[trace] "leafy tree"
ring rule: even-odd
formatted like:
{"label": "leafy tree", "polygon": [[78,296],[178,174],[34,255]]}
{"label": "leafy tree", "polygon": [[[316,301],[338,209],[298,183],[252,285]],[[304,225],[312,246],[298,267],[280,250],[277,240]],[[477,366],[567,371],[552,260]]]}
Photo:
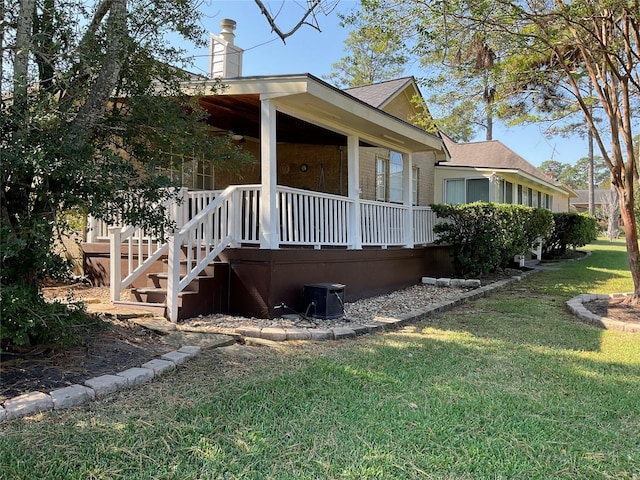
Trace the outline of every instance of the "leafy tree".
{"label": "leafy tree", "polygon": [[[184,94],[180,83],[188,80],[191,92],[213,94],[223,88],[219,82],[200,83],[183,69],[191,62],[184,50],[165,40],[165,36],[175,32],[190,44],[205,45],[198,0],[101,0],[93,4],[79,0],[4,0],[2,4],[2,52],[0,122],[0,148],[2,187],[0,191],[0,298],[3,328],[1,339],[8,335],[14,343],[25,343],[38,336],[28,328],[47,328],[47,315],[60,318],[60,312],[49,310],[37,290],[45,278],[66,276],[68,265],[52,251],[53,240],[68,229],[63,213],[74,209],[111,222],[139,225],[159,236],[170,226],[161,201],[174,196],[177,189],[158,170],[180,155],[206,157],[221,167],[240,167],[253,159],[225,137],[209,135],[206,115],[195,96]],[[295,31],[326,2],[313,1]],[[34,323],[33,315],[43,317]]]}
{"label": "leafy tree", "polygon": [[[540,166],[540,170],[545,173],[550,172],[555,180],[561,183],[576,189],[588,189],[589,176],[588,172],[589,168],[589,161],[588,157],[582,157],[574,164],[565,163],[554,160],[542,162]],[[594,156],[594,183],[599,188],[603,188],[607,187],[610,181],[610,172],[601,156]]]}
{"label": "leafy tree", "polygon": [[461,14],[447,2],[428,2],[413,0],[361,0],[361,11],[346,17],[345,22],[359,22],[374,26],[387,38],[399,38],[413,58],[421,64],[425,76],[418,80],[431,93],[426,99],[437,126],[457,141],[468,141],[478,130],[485,130],[487,141],[493,138],[493,125],[496,109],[496,102],[500,102],[500,58],[503,47],[501,36],[469,20],[469,16],[496,16],[499,12],[491,2],[466,3],[467,14]]}
{"label": "leafy tree", "polygon": [[[508,103],[510,110],[524,119],[537,120],[544,118],[555,121],[577,111],[581,112],[604,161],[611,173],[611,180],[619,194],[621,215],[626,226],[625,235],[629,263],[635,290],[629,301],[640,303],[640,252],[634,207],[634,181],[638,176],[637,156],[633,140],[637,119],[634,114],[640,106],[640,4],[638,0],[584,0],[537,2],[501,0],[480,3],[458,0],[444,2],[363,0],[363,10],[369,6],[377,13],[368,17],[372,23],[386,25],[399,18],[407,31],[416,32],[417,52],[420,46],[431,52],[438,44],[446,54],[450,48],[457,52],[459,43],[447,41],[449,31],[459,32],[463,25],[465,35],[473,42],[477,35],[499,56],[500,88],[495,89]],[[599,117],[595,113],[596,105],[600,110]],[[494,45],[494,39],[499,39],[500,44]]]}
{"label": "leafy tree", "polygon": [[357,29],[351,31],[345,41],[345,51],[350,53],[332,66],[333,71],[324,78],[340,87],[353,87],[375,83],[395,78],[402,74],[408,60],[404,44],[398,35],[383,35],[381,29],[373,25],[363,24],[361,20],[355,18]]}

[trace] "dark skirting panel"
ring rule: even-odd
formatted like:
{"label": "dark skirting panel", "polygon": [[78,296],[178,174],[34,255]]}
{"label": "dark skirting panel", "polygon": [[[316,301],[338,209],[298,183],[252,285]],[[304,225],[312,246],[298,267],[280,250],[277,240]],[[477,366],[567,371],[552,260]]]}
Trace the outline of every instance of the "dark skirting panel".
{"label": "dark skirting panel", "polygon": [[[220,256],[222,261],[229,263],[229,309],[232,314],[261,318],[274,317],[291,311],[304,312],[306,308],[304,294],[304,284],[333,283],[345,285],[344,296],[347,302],[382,294],[417,284],[423,276],[449,276],[452,271],[449,247],[430,246],[410,249],[374,249],[356,250],[326,249],[322,250],[306,249],[263,250],[257,249],[227,249]],[[285,304],[289,309],[275,308]]]}

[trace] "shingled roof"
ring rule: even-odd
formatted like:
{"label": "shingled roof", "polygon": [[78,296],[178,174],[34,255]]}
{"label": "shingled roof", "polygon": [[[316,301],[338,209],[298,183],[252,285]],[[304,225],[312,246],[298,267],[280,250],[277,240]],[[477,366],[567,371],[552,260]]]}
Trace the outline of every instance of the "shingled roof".
{"label": "shingled roof", "polygon": [[382,107],[391,100],[408,85],[416,81],[412,77],[405,77],[373,84],[344,89],[343,91],[356,98],[374,107],[378,108]]}
{"label": "shingled roof", "polygon": [[503,169],[516,169],[526,173],[546,183],[557,186],[561,185],[548,176],[543,173],[509,148],[497,140],[465,143],[457,143],[447,136],[442,134],[445,145],[451,156],[450,161],[440,163],[440,165],[449,166]]}

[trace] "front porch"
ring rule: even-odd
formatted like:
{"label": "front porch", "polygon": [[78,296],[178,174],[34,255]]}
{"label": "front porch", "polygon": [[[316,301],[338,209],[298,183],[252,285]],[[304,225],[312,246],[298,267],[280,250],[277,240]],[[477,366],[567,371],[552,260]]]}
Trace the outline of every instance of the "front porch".
{"label": "front porch", "polygon": [[[275,231],[266,249],[264,218],[259,185],[238,185],[219,191],[182,192],[184,199],[167,207],[178,227],[165,244],[135,227],[107,227],[93,220],[85,251],[85,270],[97,284],[110,284],[113,302],[118,302],[123,289],[134,288],[145,292],[147,303],[154,289],[167,317],[175,321],[188,315],[218,311],[263,318],[284,314],[279,308],[283,304],[298,311],[304,311],[302,292],[304,284],[326,282],[346,284],[345,295],[348,301],[388,292],[416,283],[421,276],[449,274],[451,266],[447,248],[432,245],[435,215],[429,207],[418,207],[363,200],[279,186],[277,192]],[[183,307],[185,292],[193,291],[192,283],[196,278],[202,286],[208,284],[201,278],[206,268],[210,290],[194,311]]]}
{"label": "front porch", "polygon": [[[215,95],[201,94],[206,85],[184,85],[198,95],[201,106],[208,112],[212,135],[229,135],[257,160],[255,167],[247,167],[241,172],[214,172],[191,183],[201,191],[182,191],[183,200],[166,206],[177,229],[165,233],[166,244],[135,227],[109,228],[95,223],[87,248],[96,251],[86,267],[110,283],[113,302],[119,301],[122,289],[135,287],[135,297],[146,303],[159,303],[166,307],[165,315],[173,321],[197,312],[186,305],[198,296],[205,309],[213,309],[211,297],[201,293],[207,284],[228,300],[212,302],[235,313],[264,316],[278,315],[274,308],[284,302],[297,309],[300,301],[295,294],[305,283],[336,282],[345,284],[347,298],[354,299],[389,291],[415,283],[422,276],[447,270],[429,267],[449,263],[431,259],[432,248],[435,217],[428,205],[433,202],[433,170],[436,162],[448,156],[440,138],[408,123],[415,112],[409,98],[414,92],[412,79],[395,84],[389,113],[307,74],[303,75],[225,79],[226,89]],[[183,169],[178,179],[184,184],[199,168]],[[109,240],[108,266],[99,246],[96,242]]]}

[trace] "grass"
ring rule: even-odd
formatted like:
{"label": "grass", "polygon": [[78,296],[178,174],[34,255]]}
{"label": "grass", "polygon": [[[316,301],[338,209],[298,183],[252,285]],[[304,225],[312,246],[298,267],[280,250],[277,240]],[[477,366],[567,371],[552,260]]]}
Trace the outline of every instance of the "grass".
{"label": "grass", "polygon": [[538,273],[513,286],[401,330],[342,342],[298,343],[274,349],[238,347],[227,352],[213,351],[158,381],[69,411],[55,412],[0,424],[0,478],[41,479],[262,479],[504,479],[640,479],[640,335],[601,330],[579,322],[565,310],[564,301],[577,293],[631,290],[630,276],[625,273],[624,245],[599,242],[588,247],[594,254],[583,261],[558,264],[559,270]]}

